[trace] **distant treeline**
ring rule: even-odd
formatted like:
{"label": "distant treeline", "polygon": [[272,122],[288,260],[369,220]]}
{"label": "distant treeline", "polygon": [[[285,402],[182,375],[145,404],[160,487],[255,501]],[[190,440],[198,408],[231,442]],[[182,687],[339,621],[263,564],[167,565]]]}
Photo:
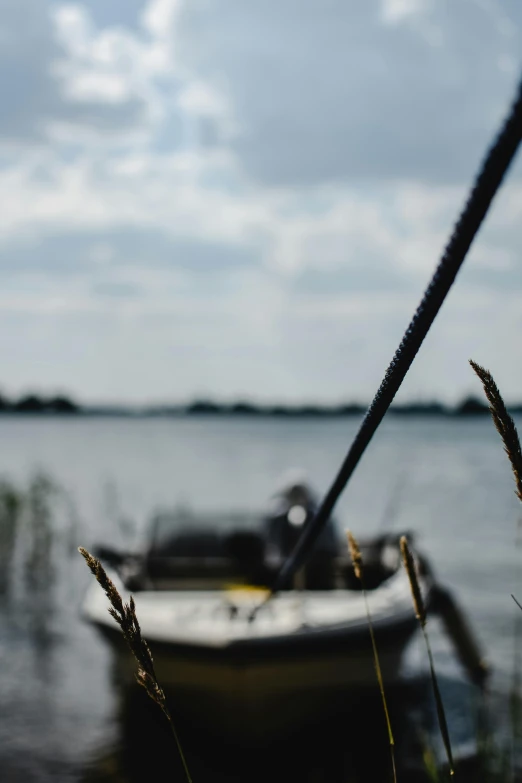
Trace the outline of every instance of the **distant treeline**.
{"label": "distant treeline", "polygon": [[[259,405],[251,403],[240,402],[229,405],[225,405],[209,401],[195,401],[183,409],[184,413],[191,415],[250,415],[273,416],[315,417],[363,415],[367,409],[367,405],[353,403],[329,406],[323,405]],[[395,404],[390,408],[390,412],[397,415],[410,416],[463,416],[489,414],[488,406],[479,399],[474,397],[467,397],[455,406],[448,406],[438,402],[416,402]],[[510,407],[510,411],[515,414],[522,413],[522,403]]]}
{"label": "distant treeline", "polygon": [[[10,400],[0,394],[0,414],[25,414],[103,416],[236,416],[314,417],[361,416],[366,412],[366,406],[356,403],[336,405],[267,405],[245,402],[226,404],[208,400],[198,400],[186,405],[132,407],[128,406],[83,406],[65,396],[45,397],[31,394],[23,396],[16,400]],[[420,402],[404,403],[393,405],[390,410],[392,414],[404,416],[467,416],[482,415],[488,413],[488,407],[479,398],[467,397],[455,406],[448,406],[438,402]],[[510,411],[515,414],[522,414],[522,404],[510,405]]]}
{"label": "distant treeline", "polygon": [[39,413],[58,414],[78,414],[83,412],[81,407],[67,397],[61,396],[45,398],[30,394],[23,396],[16,400],[10,400],[0,394],[0,413],[41,414]]}

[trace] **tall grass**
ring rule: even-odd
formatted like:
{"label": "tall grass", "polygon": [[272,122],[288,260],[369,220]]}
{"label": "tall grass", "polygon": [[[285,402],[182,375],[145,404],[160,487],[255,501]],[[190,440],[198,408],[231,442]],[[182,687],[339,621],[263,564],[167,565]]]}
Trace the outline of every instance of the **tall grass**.
{"label": "tall grass", "polygon": [[500,392],[490,372],[470,359],[470,364],[482,383],[485,395],[489,403],[489,409],[495,426],[502,439],[505,452],[510,462],[516,486],[515,494],[522,502],[522,451],[520,441],[515,423],[509,414]]}
{"label": "tall grass", "polygon": [[395,754],[395,743],[384,686],[378,651],[377,647],[364,579],[364,571],[362,555],[357,542],[351,531],[347,531],[347,536],[349,548],[355,575],[360,582],[364,599],[367,620],[370,634],[376,674],[380,691],[387,728],[393,776],[394,783],[397,783],[397,776]]}
{"label": "tall grass", "polygon": [[135,609],[135,605],[132,595],[128,604],[124,603],[120,594],[112,581],[108,576],[99,560],[93,556],[83,547],[79,547],[79,551],[97,581],[104,590],[111,605],[108,610],[111,615],[120,627],[124,638],[132,653],[138,665],[136,679],[139,685],[143,687],[148,695],[160,708],[168,721],[180,756],[188,783],[192,783],[184,752],[166,700],[165,694],[157,679],[150,650],[146,642],[141,635],[141,630]]}
{"label": "tall grass", "polygon": [[[501,438],[506,455],[510,463],[515,483],[515,494],[522,503],[522,452],[519,435],[513,419],[510,415],[497,385],[490,371],[470,359],[470,365],[482,383],[484,392],[489,404],[489,410],[495,427]],[[515,780],[515,751],[517,740],[521,732],[521,721],[522,717],[520,687],[520,644],[522,629],[519,617],[515,619],[515,640],[513,681],[510,696],[510,711],[512,735],[511,770],[512,779]],[[519,519],[515,544],[518,548],[520,541],[520,521]],[[522,611],[522,606],[516,597],[512,595],[513,600]]]}
{"label": "tall grass", "polygon": [[450,774],[454,775],[454,764],[449,733],[446,716],[437,678],[429,636],[427,632],[427,614],[417,574],[416,564],[405,536],[401,536],[400,545],[403,562],[409,579],[415,612],[422,631],[428,655],[431,679],[439,726],[449,764]]}

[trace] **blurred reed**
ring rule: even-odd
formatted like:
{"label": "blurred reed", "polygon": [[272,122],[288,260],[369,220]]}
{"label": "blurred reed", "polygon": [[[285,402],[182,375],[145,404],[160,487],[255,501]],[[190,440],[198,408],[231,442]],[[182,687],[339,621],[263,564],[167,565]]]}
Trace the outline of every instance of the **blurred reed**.
{"label": "blurred reed", "polygon": [[395,755],[395,743],[389,713],[385,692],[384,685],[378,652],[364,580],[364,573],[362,555],[358,544],[351,531],[347,531],[348,544],[355,575],[361,585],[371,640],[375,667],[378,682],[383,705],[388,734],[393,776],[394,783],[397,783],[397,777]]}
{"label": "blurred reed", "polygon": [[444,745],[451,775],[454,775],[454,764],[448,727],[444,708],[436,675],[432,651],[426,627],[427,621],[427,615],[421,591],[414,559],[405,536],[402,536],[400,540],[401,555],[409,579],[415,613],[422,630],[428,654],[431,679],[440,731]]}

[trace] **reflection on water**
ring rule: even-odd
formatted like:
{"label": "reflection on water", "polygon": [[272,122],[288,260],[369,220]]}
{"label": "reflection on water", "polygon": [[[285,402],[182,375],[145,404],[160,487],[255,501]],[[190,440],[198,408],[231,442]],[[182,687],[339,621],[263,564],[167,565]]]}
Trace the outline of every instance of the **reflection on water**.
{"label": "reflection on water", "polygon": [[[174,746],[161,714],[141,691],[121,702],[113,685],[110,653],[96,633],[80,619],[80,607],[89,577],[75,547],[100,542],[128,548],[157,507],[180,504],[203,510],[260,509],[283,469],[303,464],[320,492],[334,473],[358,422],[350,420],[315,422],[232,421],[161,421],[2,420],[0,426],[4,449],[0,457],[0,671],[0,780],[16,783],[182,780]],[[522,759],[521,674],[522,616],[510,600],[510,591],[518,595],[521,550],[513,546],[518,510],[503,456],[489,422],[392,421],[386,423],[338,508],[342,525],[348,518],[356,534],[384,528],[413,529],[444,583],[455,587],[495,667],[488,722],[496,730],[496,763],[519,766]],[[207,780],[310,780],[387,779],[388,750],[377,693],[357,706],[357,721],[342,717],[286,741],[283,747],[247,749],[214,741],[187,726],[180,727],[197,783]],[[394,720],[403,768],[401,780],[417,775],[430,746],[436,758],[443,758],[429,692],[417,677],[394,697]],[[465,685],[449,644],[434,621],[430,630],[452,731],[460,756],[471,764],[477,741],[486,746],[474,691]],[[408,654],[407,674],[426,669],[423,646],[414,644]]]}
{"label": "reflection on water", "polygon": [[[283,740],[249,747],[235,743],[233,737],[223,739],[203,734],[199,728],[186,725],[178,718],[179,732],[191,774],[196,781],[239,781],[285,783],[290,780],[303,780],[312,783],[333,783],[386,781],[390,779],[390,755],[380,693],[375,689],[354,696],[346,711],[293,734],[289,732]],[[162,715],[141,689],[135,689],[123,698],[120,707],[120,741],[110,755],[100,758],[98,767],[89,769],[85,781],[124,781],[130,783],[168,779],[185,780],[183,770],[169,729]],[[429,781],[429,759],[439,769],[444,768],[444,751],[438,739],[436,717],[432,702],[430,680],[423,678],[388,690],[389,704],[396,742],[396,756],[400,780]],[[443,679],[441,683],[443,697],[446,703],[460,780],[493,780],[492,774],[502,760],[489,753],[483,758],[477,750],[478,716],[477,707],[480,703],[477,692],[462,683]],[[176,715],[174,703],[171,711]]]}

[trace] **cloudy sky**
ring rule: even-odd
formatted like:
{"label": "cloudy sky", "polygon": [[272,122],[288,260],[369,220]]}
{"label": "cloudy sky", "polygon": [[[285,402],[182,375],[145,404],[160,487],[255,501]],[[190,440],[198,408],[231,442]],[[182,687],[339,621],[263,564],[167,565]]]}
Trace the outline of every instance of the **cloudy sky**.
{"label": "cloudy sky", "polygon": [[[0,382],[5,393],[65,390],[87,401],[165,402],[200,396],[270,400],[366,400],[373,394],[433,270],[475,170],[510,100],[522,69],[522,3],[518,0],[95,0],[74,4],[37,0],[0,0]],[[518,160],[401,392],[402,399],[439,397],[451,401],[478,387],[466,362],[469,356],[491,368],[508,399],[522,398],[522,160]]]}

